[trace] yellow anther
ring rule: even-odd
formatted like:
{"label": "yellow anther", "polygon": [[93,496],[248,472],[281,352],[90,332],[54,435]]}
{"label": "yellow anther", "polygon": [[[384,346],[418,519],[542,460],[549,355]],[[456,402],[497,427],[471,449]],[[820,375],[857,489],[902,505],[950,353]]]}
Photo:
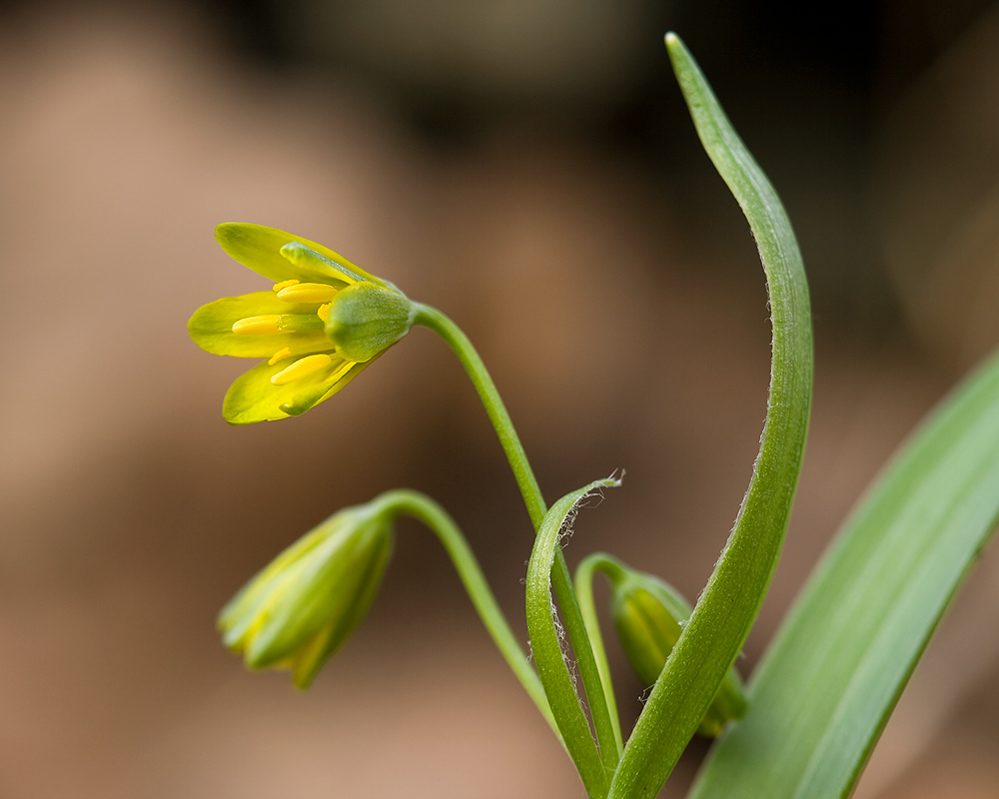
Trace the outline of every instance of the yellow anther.
{"label": "yellow anther", "polygon": [[285,288],[292,286],[298,285],[300,281],[296,279],[290,279],[274,284],[272,288],[273,291],[278,292]]}
{"label": "yellow anther", "polygon": [[305,377],[331,364],[333,359],[327,354],[314,354],[299,359],[270,378],[271,383],[278,386],[282,386]]}
{"label": "yellow anther", "polygon": [[279,327],[281,315],[265,315],[249,317],[239,320],[232,325],[232,332],[237,334],[260,335],[273,335],[283,332]]}
{"label": "yellow anther", "polygon": [[320,306],[317,312],[318,317],[324,322],[327,320],[328,314],[332,303],[328,302]]}
{"label": "yellow anther", "polygon": [[298,303],[323,303],[331,301],[338,294],[338,289],[330,285],[319,283],[299,283],[289,286],[278,291],[277,295],[281,300]]}
{"label": "yellow anther", "polygon": [[290,347],[285,347],[275,353],[268,361],[268,365],[273,365],[291,356],[292,354]]}

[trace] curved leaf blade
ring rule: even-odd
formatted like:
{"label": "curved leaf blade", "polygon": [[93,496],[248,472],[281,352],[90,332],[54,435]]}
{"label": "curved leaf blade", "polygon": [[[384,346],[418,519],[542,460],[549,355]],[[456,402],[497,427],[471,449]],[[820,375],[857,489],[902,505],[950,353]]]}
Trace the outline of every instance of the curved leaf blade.
{"label": "curved leaf blade", "polygon": [[707,711],[719,685],[738,654],[761,607],[780,554],[801,467],[810,409],[813,368],[810,304],[801,255],[790,224],[776,191],[733,129],[692,56],[674,33],[666,36],[667,49],[702,144],[744,212],[757,243],[768,284],[773,328],[772,370],[766,422],[751,481],[728,542],[631,735],[609,793],[613,799],[656,796]]}

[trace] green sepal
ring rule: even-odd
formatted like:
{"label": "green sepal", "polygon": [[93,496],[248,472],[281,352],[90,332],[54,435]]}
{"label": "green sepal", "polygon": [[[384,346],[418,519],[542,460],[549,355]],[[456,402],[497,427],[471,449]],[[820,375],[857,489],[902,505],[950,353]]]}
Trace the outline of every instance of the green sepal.
{"label": "green sepal", "polygon": [[342,357],[359,362],[367,362],[400,340],[410,330],[415,313],[412,303],[398,290],[362,283],[343,290],[332,303],[326,319],[326,336],[336,347],[337,351]]}

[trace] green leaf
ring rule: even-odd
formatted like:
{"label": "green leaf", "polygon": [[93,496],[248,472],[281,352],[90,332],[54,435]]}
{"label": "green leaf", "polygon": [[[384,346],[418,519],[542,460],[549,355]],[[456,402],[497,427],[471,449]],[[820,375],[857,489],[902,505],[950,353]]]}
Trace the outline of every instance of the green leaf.
{"label": "green leaf", "polygon": [[999,519],[999,358],[994,357],[945,400],[904,447],[851,516],[804,591],[754,676],[748,714],[719,745],[692,795],[698,799],[751,797],[819,799],[848,796],[942,613]]}
{"label": "green leaf", "polygon": [[738,654],[759,611],[778,560],[796,488],[807,432],[812,383],[812,339],[808,293],[800,252],[785,212],[773,187],[732,128],[695,61],[678,38],[671,33],[665,38],[668,52],[702,144],[741,207],[755,236],[768,284],[773,328],[772,372],[766,422],[753,475],[730,538],[632,733],[611,787],[610,796],[619,799],[656,796],[709,707],[721,681]]}
{"label": "green leaf", "polygon": [[590,797],[606,797],[608,776],[590,728],[562,649],[562,642],[551,594],[551,576],[561,536],[574,517],[580,502],[601,488],[619,485],[617,481],[606,479],[596,481],[563,497],[547,512],[539,528],[529,563],[526,584],[526,600],[527,622],[534,660],[553,715],[567,749]]}

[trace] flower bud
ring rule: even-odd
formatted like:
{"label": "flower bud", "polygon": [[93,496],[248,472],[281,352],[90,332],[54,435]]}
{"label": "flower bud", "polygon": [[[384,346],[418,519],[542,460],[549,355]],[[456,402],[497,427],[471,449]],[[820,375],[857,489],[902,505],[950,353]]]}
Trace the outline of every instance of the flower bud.
{"label": "flower bud", "polygon": [[[647,685],[652,685],[658,678],[692,611],[685,599],[670,586],[652,575],[627,569],[620,580],[613,580],[611,612],[614,624],[626,654],[639,677]],[[699,734],[716,738],[728,721],[740,718],[745,714],[747,703],[740,679],[734,667],[728,671],[698,729]]]}
{"label": "flower bud", "polygon": [[368,283],[359,283],[342,290],[333,301],[328,311],[325,324],[326,336],[336,347],[337,354],[350,361],[365,363],[380,354],[404,336],[412,325],[415,313],[412,303],[400,291],[385,286]]}
{"label": "flower bud", "polygon": [[253,578],[221,611],[218,621],[224,644],[234,652],[243,654],[248,667],[256,669],[271,667],[290,668],[296,688],[306,689],[324,664],[348,638],[368,610],[380,584],[392,546],[391,520],[381,507],[362,505],[339,511],[296,542]]}

